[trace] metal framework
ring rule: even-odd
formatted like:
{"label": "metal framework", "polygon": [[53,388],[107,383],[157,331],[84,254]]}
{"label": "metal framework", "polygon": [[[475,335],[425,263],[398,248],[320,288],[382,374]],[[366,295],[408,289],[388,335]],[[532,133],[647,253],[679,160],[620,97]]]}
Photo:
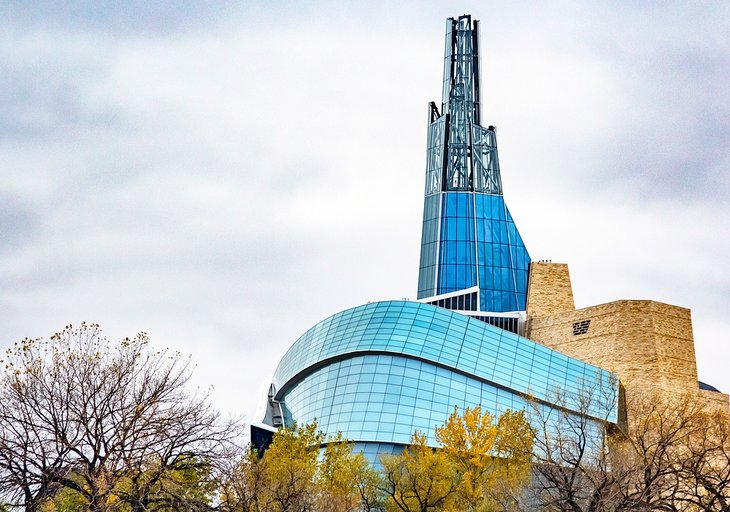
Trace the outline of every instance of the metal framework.
{"label": "metal framework", "polygon": [[426,195],[444,191],[469,191],[502,195],[502,189],[497,152],[496,134],[493,125],[486,128],[480,126],[479,41],[479,22],[468,15],[447,19],[443,86],[441,114],[433,101],[429,105],[429,116]]}

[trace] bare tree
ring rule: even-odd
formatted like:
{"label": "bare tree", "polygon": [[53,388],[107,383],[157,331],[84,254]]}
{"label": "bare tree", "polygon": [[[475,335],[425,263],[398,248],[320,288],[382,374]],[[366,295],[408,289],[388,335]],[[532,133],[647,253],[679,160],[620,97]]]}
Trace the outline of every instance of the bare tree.
{"label": "bare tree", "polygon": [[625,450],[622,434],[612,429],[608,413],[616,408],[618,400],[614,386],[586,383],[576,393],[569,395],[559,390],[554,392],[550,400],[554,406],[538,403],[533,404],[532,421],[538,432],[535,441],[535,473],[532,486],[536,501],[545,509],[566,512],[610,512],[628,509],[623,490],[633,474],[633,467],[624,464]]}
{"label": "bare tree", "polygon": [[[174,353],[150,350],[146,334],[114,344],[102,336],[98,326],[83,324],[78,329],[68,327],[47,341],[27,339],[8,351],[0,383],[0,490],[5,498],[33,512],[60,488],[71,489],[84,497],[90,511],[106,511],[110,501],[127,502],[133,511],[147,510],[152,503],[159,509],[185,504],[188,509],[200,508],[208,499],[204,478],[208,466],[237,435],[237,425],[223,420],[210,406],[205,394],[189,393],[186,388],[190,375],[189,361]],[[181,486],[179,475],[185,471],[199,475],[187,486]]]}
{"label": "bare tree", "polygon": [[629,495],[634,503],[652,510],[730,512],[730,421],[726,413],[705,411],[692,397],[684,396],[670,400],[653,397],[643,400],[633,407],[636,419],[628,435],[641,466],[633,485],[629,490]]}
{"label": "bare tree", "polygon": [[681,457],[681,482],[686,483],[680,497],[683,501],[705,511],[730,512],[730,418],[726,413],[716,412],[712,414],[704,414],[698,420],[698,427],[693,435],[689,437],[687,445]]}
{"label": "bare tree", "polygon": [[698,428],[698,420],[702,415],[700,407],[687,397],[670,400],[659,395],[649,394],[632,401],[630,405],[631,417],[626,433],[624,446],[625,460],[632,463],[633,475],[623,490],[626,500],[634,510],[654,510],[681,511],[685,508],[678,498],[682,485],[682,477],[679,470],[681,461],[685,454],[688,441]]}
{"label": "bare tree", "polygon": [[3,361],[3,374],[0,380],[0,492],[7,503],[15,505],[21,505],[28,511],[37,511],[42,502],[54,493],[58,486],[57,479],[69,471],[69,461],[71,457],[71,448],[65,440],[74,428],[67,409],[59,402],[61,396],[69,394],[70,390],[57,371],[48,373],[44,378],[38,378],[42,370],[42,363],[35,359],[33,349],[41,345],[41,340],[25,339],[8,351],[9,361]]}
{"label": "bare tree", "polygon": [[730,512],[730,421],[726,413],[707,413],[694,396],[655,395],[649,394],[634,399],[628,406],[630,418],[621,431],[605,417],[596,416],[596,411],[607,410],[617,401],[607,390],[594,386],[586,386],[573,396],[556,393],[552,400],[556,407],[534,403],[533,424],[537,427],[535,476],[532,485],[537,501],[544,509],[569,512],[659,511],[670,512],[708,511]]}
{"label": "bare tree", "polygon": [[220,499],[219,508],[220,512],[255,512],[258,508],[258,499],[262,489],[262,467],[258,453],[250,445],[244,450],[238,450],[232,453],[218,464],[215,472]]}

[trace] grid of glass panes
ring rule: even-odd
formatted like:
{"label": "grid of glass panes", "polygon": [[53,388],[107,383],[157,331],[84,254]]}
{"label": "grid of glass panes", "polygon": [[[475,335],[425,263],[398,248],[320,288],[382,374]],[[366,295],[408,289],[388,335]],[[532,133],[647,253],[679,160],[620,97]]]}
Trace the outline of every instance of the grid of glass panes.
{"label": "grid of glass panes", "polygon": [[439,210],[440,194],[426,196],[424,202],[424,208],[419,276],[418,293],[418,298],[429,297],[435,295],[438,241],[439,219]]}
{"label": "grid of glass panes", "polygon": [[[299,384],[290,380],[308,368],[322,361],[341,358],[349,354],[367,352],[377,352],[416,357],[442,367],[471,375],[475,379],[504,388],[509,393],[520,393],[533,396],[538,400],[549,403],[558,389],[567,397],[578,397],[581,391],[588,387],[608,391],[617,397],[618,382],[614,374],[557,352],[525,338],[458,313],[422,303],[403,301],[388,301],[368,304],[340,312],[316,325],[295,342],[282,359],[274,375],[274,382],[281,395],[286,394],[289,388]],[[592,415],[616,421],[616,403],[596,402]],[[565,406],[578,410],[579,404],[568,401]]]}
{"label": "grid of glass panes", "polygon": [[[341,432],[346,439],[356,441],[368,452],[398,452],[396,445],[409,443],[415,430],[426,434],[429,445],[436,446],[435,428],[443,424],[456,406],[461,411],[478,406],[496,416],[507,410],[534,410],[523,397],[487,383],[422,361],[391,355],[360,355],[333,363],[312,373],[300,381],[286,393],[282,399],[286,423],[308,424],[316,420],[320,430],[331,436]],[[537,405],[543,418],[556,416],[550,423],[557,423],[562,413],[555,414],[547,404]]]}
{"label": "grid of glass panes", "polygon": [[372,461],[376,460],[378,455],[385,454],[398,454],[402,452],[405,446],[401,444],[385,443],[378,443],[356,442],[353,445],[353,451],[363,453],[366,457]]}
{"label": "grid of glass panes", "polygon": [[308,375],[289,390],[282,399],[286,422],[309,423],[316,420],[321,431],[331,434],[342,432],[345,437],[352,440],[378,442],[409,443],[414,430],[419,430],[427,435],[429,444],[435,444],[434,428],[442,425],[456,405],[461,410],[479,405],[493,414],[498,414],[508,409],[524,409],[527,405],[523,398],[508,391],[452,371],[419,360],[387,355],[362,355],[335,362]]}
{"label": "grid of glass panes", "polygon": [[495,312],[524,311],[526,307],[527,284],[530,258],[519,233],[501,195],[475,194],[476,212],[476,230],[481,310]]}
{"label": "grid of glass panes", "polygon": [[[458,291],[477,285],[477,271],[480,290],[480,310],[494,312],[523,311],[526,306],[527,283],[530,258],[519,233],[501,195],[497,195],[449,192],[442,194],[439,249],[437,254],[435,229],[438,222],[438,208],[432,196],[426,197],[419,279],[419,298]],[[437,287],[434,294],[432,287],[434,270],[432,262],[438,254],[438,268]]]}
{"label": "grid of glass panes", "polygon": [[449,113],[449,100],[450,96],[452,79],[451,74],[452,65],[453,39],[452,32],[454,29],[454,24],[453,19],[449,18],[446,22],[445,47],[444,52],[444,68],[442,86],[442,114],[444,115]]}
{"label": "grid of glass panes", "polygon": [[437,294],[450,293],[477,285],[477,274],[475,237],[474,200],[475,194],[469,193],[444,193],[442,205],[440,236],[438,285]]}
{"label": "grid of glass panes", "polygon": [[406,445],[400,444],[373,442],[353,442],[353,452],[358,453],[362,453],[366,459],[368,459],[375,469],[379,471],[383,469],[381,462],[380,455],[390,455],[402,453]]}
{"label": "grid of glass panes", "polygon": [[502,188],[497,149],[496,136],[494,131],[477,125],[472,125],[472,132],[474,179],[474,191],[492,194],[502,194]]}
{"label": "grid of glass panes", "polygon": [[444,158],[445,130],[445,123],[446,117],[444,115],[430,124],[428,129],[427,146],[427,161],[426,178],[425,195],[427,196],[441,191],[441,182],[443,174]]}

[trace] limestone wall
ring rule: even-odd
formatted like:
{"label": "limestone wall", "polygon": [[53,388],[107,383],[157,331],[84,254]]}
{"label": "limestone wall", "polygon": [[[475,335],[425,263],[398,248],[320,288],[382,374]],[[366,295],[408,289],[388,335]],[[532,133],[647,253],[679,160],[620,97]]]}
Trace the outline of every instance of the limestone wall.
{"label": "limestone wall", "polygon": [[530,268],[527,303],[527,316],[543,316],[575,310],[575,306],[569,272],[567,264],[543,262],[531,262]]}
{"label": "limestone wall", "polygon": [[571,356],[616,372],[627,390],[642,388],[676,392],[698,389],[698,383],[692,336],[690,312],[686,309],[650,301],[637,301],[623,300],[555,315],[528,318],[527,337]]}
{"label": "limestone wall", "polygon": [[730,406],[728,405],[730,401],[730,397],[728,394],[705,390],[700,390],[700,399],[702,402],[705,409],[709,412],[719,412],[730,413]]}
{"label": "limestone wall", "polygon": [[[666,396],[695,395],[710,410],[730,410],[730,402],[727,394],[699,390],[690,309],[648,300],[622,300],[576,310],[568,307],[573,301],[567,265],[538,263],[531,266],[528,296],[528,316],[525,328],[527,337],[568,355],[617,373],[624,389],[626,402],[630,404],[644,396]],[[550,298],[552,292],[557,296]]]}

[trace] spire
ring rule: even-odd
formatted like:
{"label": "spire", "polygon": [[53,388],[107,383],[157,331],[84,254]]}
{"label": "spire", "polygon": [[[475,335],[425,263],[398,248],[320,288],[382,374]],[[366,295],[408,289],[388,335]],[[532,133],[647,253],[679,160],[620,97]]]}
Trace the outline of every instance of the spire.
{"label": "spire", "polygon": [[441,114],[433,102],[429,105],[430,121],[428,132],[428,158],[426,195],[442,191],[471,191],[502,195],[502,189],[497,152],[496,136],[494,127],[483,128],[480,123],[479,53],[478,48],[479,20],[472,20],[470,14],[447,19],[444,64],[444,72]]}

